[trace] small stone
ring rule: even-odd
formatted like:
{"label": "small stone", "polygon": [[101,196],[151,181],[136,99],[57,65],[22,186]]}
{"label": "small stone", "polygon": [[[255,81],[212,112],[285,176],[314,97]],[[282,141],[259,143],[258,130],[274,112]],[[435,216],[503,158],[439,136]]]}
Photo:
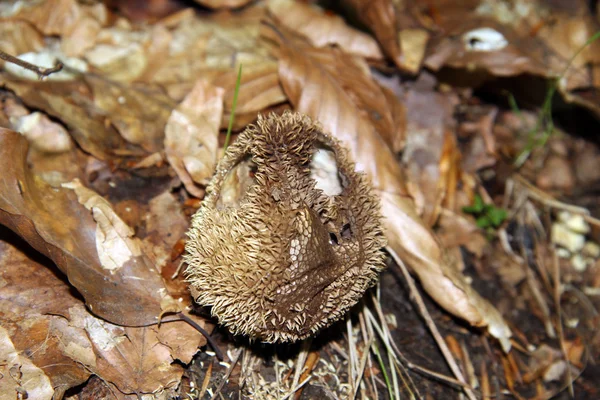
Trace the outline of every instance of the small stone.
{"label": "small stone", "polygon": [[552,238],[552,242],[568,250],[572,253],[576,253],[584,247],[585,241],[585,236],[581,234],[572,231],[565,226],[561,223],[554,223],[552,226],[552,230],[551,234]]}
{"label": "small stone", "polygon": [[586,234],[590,232],[590,228],[588,223],[587,223],[582,215],[578,214],[572,214],[566,211],[563,211],[558,214],[558,219],[566,225],[571,231],[583,234]]}
{"label": "small stone", "polygon": [[600,245],[594,242],[589,241],[584,244],[582,251],[582,255],[588,256],[594,258],[599,258],[600,256]]}
{"label": "small stone", "polygon": [[587,268],[587,264],[583,257],[579,254],[575,254],[571,259],[571,263],[573,267],[576,271],[581,272],[585,271]]}

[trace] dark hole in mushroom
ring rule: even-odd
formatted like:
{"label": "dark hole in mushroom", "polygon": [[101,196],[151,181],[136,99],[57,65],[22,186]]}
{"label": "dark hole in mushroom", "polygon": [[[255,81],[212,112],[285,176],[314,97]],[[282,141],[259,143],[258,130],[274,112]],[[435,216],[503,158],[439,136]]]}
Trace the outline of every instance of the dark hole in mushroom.
{"label": "dark hole in mushroom", "polygon": [[347,224],[344,224],[341,230],[340,234],[343,239],[349,239],[351,238],[353,234],[350,223],[345,223]]}
{"label": "dark hole in mushroom", "polygon": [[334,233],[330,232],[329,234],[330,238],[330,244],[334,244],[337,245],[339,244],[337,235]]}

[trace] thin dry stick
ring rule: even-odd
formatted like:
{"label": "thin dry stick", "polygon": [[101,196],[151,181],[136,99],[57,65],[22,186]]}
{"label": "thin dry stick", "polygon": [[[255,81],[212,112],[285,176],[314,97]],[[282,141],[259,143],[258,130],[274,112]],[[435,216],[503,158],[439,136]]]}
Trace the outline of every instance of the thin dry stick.
{"label": "thin dry stick", "polygon": [[557,200],[548,194],[539,189],[530,183],[524,178],[518,174],[515,174],[513,178],[518,183],[522,185],[527,191],[528,196],[550,207],[567,211],[576,214],[580,214],[589,223],[600,227],[600,220],[591,216],[589,210],[582,207],[571,205]]}
{"label": "thin dry stick", "polygon": [[426,324],[439,347],[446,361],[456,378],[463,383],[463,389],[467,397],[471,400],[476,400],[475,394],[473,392],[466,382],[464,377],[445,342],[438,330],[425,305],[422,298],[419,293],[414,282],[402,260],[399,257],[392,249],[388,248],[387,250],[392,256],[394,260],[399,267],[403,275],[409,286],[411,297],[415,302],[423,319],[425,320]]}
{"label": "thin dry stick", "polygon": [[[375,338],[372,325],[369,319],[367,318],[365,310],[366,308],[365,303],[363,300],[361,310],[359,314],[359,320],[363,334],[363,341],[366,343],[372,340]],[[378,394],[376,389],[376,385],[374,379],[374,374],[370,374],[371,381],[366,381],[368,386],[371,391],[374,400],[378,400]],[[372,364],[371,351],[372,341],[370,347],[364,351],[367,351],[368,355],[367,361],[369,369],[372,369]]]}
{"label": "thin dry stick", "polygon": [[63,69],[63,64],[59,61],[56,62],[55,66],[50,68],[46,68],[40,67],[20,59],[11,55],[0,50],[0,59],[10,63],[14,64],[31,71],[37,74],[39,79],[46,77]]}
{"label": "thin dry stick", "polygon": [[357,395],[364,372],[366,367],[368,355],[370,354],[370,349],[373,343],[374,339],[375,338],[371,338],[365,346],[361,360],[358,372],[353,388],[353,392],[350,399],[355,399]]}
{"label": "thin dry stick", "polygon": [[348,338],[348,353],[349,357],[348,364],[348,383],[351,384],[353,383],[355,376],[355,367],[357,362],[357,358],[355,344],[354,336],[352,330],[352,325],[351,320],[349,317],[346,321],[346,327]]}
{"label": "thin dry stick", "polygon": [[574,399],[574,390],[571,369],[571,364],[568,358],[565,344],[562,320],[562,311],[560,301],[561,294],[560,271],[558,257],[553,248],[552,250],[553,262],[554,298],[557,315],[557,321],[556,321],[558,336],[562,353],[567,366],[567,372],[568,386],[570,397]]}
{"label": "thin dry stick", "polygon": [[300,381],[301,376],[306,363],[307,358],[309,353],[312,342],[312,338],[308,338],[302,342],[301,350],[296,361],[296,365],[295,372],[291,387],[297,387]]}

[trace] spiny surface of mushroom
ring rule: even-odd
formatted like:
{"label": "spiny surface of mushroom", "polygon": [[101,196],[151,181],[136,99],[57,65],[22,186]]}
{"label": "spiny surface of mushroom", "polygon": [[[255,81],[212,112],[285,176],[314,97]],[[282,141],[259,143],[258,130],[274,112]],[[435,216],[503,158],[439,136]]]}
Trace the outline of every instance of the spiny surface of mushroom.
{"label": "spiny surface of mushroom", "polygon": [[288,112],[259,118],[257,124],[249,126],[228,149],[207,189],[207,195],[201,207],[193,217],[186,247],[187,275],[192,294],[199,304],[212,307],[212,314],[234,334],[241,334],[267,342],[293,341],[308,337],[342,317],[376,281],[379,273],[384,267],[383,247],[386,243],[381,229],[379,205],[364,175],[356,173],[346,151],[338,141],[326,134],[306,116]]}

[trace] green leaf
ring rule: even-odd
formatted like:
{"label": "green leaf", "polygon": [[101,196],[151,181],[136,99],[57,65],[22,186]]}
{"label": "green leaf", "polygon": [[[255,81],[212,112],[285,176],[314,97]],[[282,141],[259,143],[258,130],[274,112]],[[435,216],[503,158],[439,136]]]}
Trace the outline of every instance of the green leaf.
{"label": "green leaf", "polygon": [[484,215],[482,216],[481,216],[476,219],[476,223],[477,227],[484,229],[489,227],[491,226],[491,222],[488,216]]}
{"label": "green leaf", "polygon": [[487,210],[486,215],[493,226],[497,228],[498,227],[505,221],[507,217],[507,213],[506,210],[499,208],[493,207],[488,211]]}
{"label": "green leaf", "polygon": [[478,214],[484,211],[484,206],[483,199],[477,194],[476,193],[474,200],[474,204],[470,206],[466,206],[462,208],[463,212],[470,214]]}

